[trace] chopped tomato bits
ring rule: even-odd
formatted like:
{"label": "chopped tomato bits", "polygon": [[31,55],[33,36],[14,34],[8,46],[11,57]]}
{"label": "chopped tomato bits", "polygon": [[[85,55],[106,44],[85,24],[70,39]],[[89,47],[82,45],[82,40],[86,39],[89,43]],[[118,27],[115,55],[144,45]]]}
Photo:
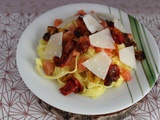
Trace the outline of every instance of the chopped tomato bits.
{"label": "chopped tomato bits", "polygon": [[47,61],[43,61],[42,66],[44,71],[46,75],[52,75],[54,70],[54,66],[55,67],[53,63],[53,62],[46,60]]}
{"label": "chopped tomato bits", "polygon": [[78,15],[85,15],[87,13],[82,9],[78,11],[77,14]]}
{"label": "chopped tomato bits", "polygon": [[62,23],[62,19],[55,19],[54,24],[55,28],[56,27]]}
{"label": "chopped tomato bits", "polygon": [[125,81],[128,81],[132,79],[132,76],[129,70],[123,70],[123,73],[121,74]]}

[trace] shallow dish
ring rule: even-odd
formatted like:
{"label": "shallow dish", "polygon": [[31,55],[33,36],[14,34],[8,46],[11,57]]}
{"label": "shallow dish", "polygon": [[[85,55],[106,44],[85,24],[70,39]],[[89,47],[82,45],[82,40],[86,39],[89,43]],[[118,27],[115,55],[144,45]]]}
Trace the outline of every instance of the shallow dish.
{"label": "shallow dish", "polygon": [[[17,65],[21,76],[23,80],[30,90],[37,96],[44,101],[52,106],[68,112],[79,114],[93,115],[108,114],[122,110],[132,105],[143,98],[151,89],[156,81],[158,76],[160,72],[160,54],[155,40],[148,30],[141,24],[135,19],[131,16],[117,9],[110,7],[102,5],[96,4],[82,3],[77,4],[73,4],[67,5],[53,9],[43,14],[33,21],[27,28],[22,35],[19,42],[17,50]],[[92,10],[96,12],[107,13],[117,16],[121,20],[123,25],[125,29],[128,33],[132,33],[135,39],[136,39],[137,47],[145,52],[146,59],[141,62],[137,62],[137,69],[133,71],[133,78],[130,82],[125,82],[118,88],[113,88],[109,89],[101,96],[97,99],[93,99],[86,97],[84,97],[78,94],[72,94],[67,96],[63,96],[59,91],[57,83],[53,80],[49,80],[45,79],[38,74],[35,69],[35,58],[39,56],[37,56],[37,48],[39,40],[43,37],[47,27],[48,26],[53,24],[54,19],[59,18],[65,19],[70,16],[75,14],[79,9],[82,9],[89,13]]]}

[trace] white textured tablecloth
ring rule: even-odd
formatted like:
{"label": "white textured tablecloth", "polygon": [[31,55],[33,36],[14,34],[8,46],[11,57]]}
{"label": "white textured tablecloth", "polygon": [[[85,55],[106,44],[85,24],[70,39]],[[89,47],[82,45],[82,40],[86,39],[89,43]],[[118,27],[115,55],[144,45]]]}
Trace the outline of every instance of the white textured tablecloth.
{"label": "white textured tablecloth", "polygon": [[[89,2],[102,4],[112,6],[119,9],[131,14],[146,26],[156,39],[158,46],[160,46],[160,1],[158,0],[107,0],[83,0],[85,1],[79,0],[45,0],[47,1],[39,0],[0,0],[0,119],[9,120],[36,120],[34,119],[43,120],[54,120],[63,119],[57,112],[51,113],[46,110],[40,106],[36,99],[36,97],[26,86],[20,76],[17,68],[16,61],[16,51],[18,42],[21,35],[25,29],[35,18],[48,10],[52,9],[59,6],[71,3],[84,2]],[[135,112],[131,113],[125,120],[160,120],[160,79],[158,79],[157,82],[153,88],[147,95],[143,100],[141,107],[136,108]]]}

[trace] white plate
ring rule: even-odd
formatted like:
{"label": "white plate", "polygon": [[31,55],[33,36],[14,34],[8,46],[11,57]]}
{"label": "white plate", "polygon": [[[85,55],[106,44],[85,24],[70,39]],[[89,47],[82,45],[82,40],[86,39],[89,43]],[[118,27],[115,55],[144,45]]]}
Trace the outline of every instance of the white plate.
{"label": "white plate", "polygon": [[[132,105],[144,97],[150,90],[156,81],[158,75],[160,70],[160,62],[159,51],[156,43],[153,37],[143,25],[139,24],[139,22],[132,17],[125,13],[119,10],[106,6],[95,4],[83,3],[81,4],[72,4],[56,8],[47,12],[40,16],[29,25],[22,35],[19,42],[17,50],[17,63],[20,74],[25,83],[32,92],[41,99],[47,103],[53,106],[62,110],[74,113],[81,114],[91,115],[106,114],[112,113],[126,108]],[[97,99],[93,99],[86,97],[84,97],[78,94],[72,94],[67,96],[63,96],[59,91],[57,83],[53,79],[53,81],[45,79],[38,74],[35,69],[35,58],[38,57],[36,51],[37,46],[39,41],[43,36],[46,31],[47,26],[52,25],[55,18],[61,18],[63,19],[75,14],[79,9],[83,9],[87,12],[91,12],[89,11],[93,10],[96,12],[106,13],[110,13],[120,18],[123,24],[126,31],[132,33],[136,39],[138,45],[138,49],[145,51],[146,56],[146,60],[137,63],[139,67],[133,73],[133,80],[127,83],[124,82],[119,88],[113,88],[109,89],[101,96]]]}

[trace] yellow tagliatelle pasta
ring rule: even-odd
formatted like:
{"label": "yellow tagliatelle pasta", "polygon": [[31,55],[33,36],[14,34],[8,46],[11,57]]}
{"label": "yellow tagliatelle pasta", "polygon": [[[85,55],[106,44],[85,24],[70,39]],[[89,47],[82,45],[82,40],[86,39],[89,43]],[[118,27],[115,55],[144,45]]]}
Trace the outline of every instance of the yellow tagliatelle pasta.
{"label": "yellow tagliatelle pasta", "polygon": [[37,53],[42,59],[43,57],[43,53],[46,47],[47,43],[48,42],[45,42],[42,38],[39,42],[39,44],[37,48]]}
{"label": "yellow tagliatelle pasta", "polygon": [[[73,19],[68,23],[69,18],[63,24],[64,28],[60,27],[61,25],[57,27],[55,26],[48,26],[47,32],[39,42],[37,49],[37,53],[39,56],[39,58],[36,58],[36,69],[38,73],[42,76],[47,79],[53,80],[57,80],[61,93],[65,95],[69,94],[73,92],[78,93],[83,96],[91,97],[92,98],[96,98],[103,94],[108,89],[114,87],[120,87],[123,82],[131,79],[130,70],[131,72],[131,67],[130,67],[121,61],[119,55],[118,51],[123,49],[127,46],[123,43],[119,43],[120,39],[117,44],[116,40],[111,44],[113,44],[111,49],[98,47],[91,44],[89,36],[93,34],[87,28],[82,18],[86,15],[85,11],[81,16],[73,17],[69,17]],[[109,64],[105,79],[96,75],[91,69],[86,67],[83,63],[88,60],[92,58],[102,51],[107,55],[111,61]],[[114,26],[107,25],[108,20],[102,20],[100,17],[101,22],[99,23],[100,29],[104,30],[106,27],[111,31],[112,35],[111,37],[115,35],[123,37],[123,33]],[[44,52],[48,46],[51,35],[57,35],[56,38],[52,37],[52,41],[55,39],[57,45],[52,47],[57,47],[56,51],[50,51]],[[47,59],[44,57],[46,52],[48,55],[52,54],[53,59]],[[62,46],[62,53],[60,57],[56,56],[61,48]],[[59,32],[63,32],[62,36],[57,37]],[[99,67],[92,67],[98,71]],[[97,60],[92,60],[93,63]],[[100,44],[97,42],[93,44]],[[60,22],[59,20],[54,22]],[[62,39],[62,42],[58,41]],[[96,61],[100,63],[102,61]],[[60,46],[59,48],[56,46]],[[48,49],[51,50],[52,48]]]}

